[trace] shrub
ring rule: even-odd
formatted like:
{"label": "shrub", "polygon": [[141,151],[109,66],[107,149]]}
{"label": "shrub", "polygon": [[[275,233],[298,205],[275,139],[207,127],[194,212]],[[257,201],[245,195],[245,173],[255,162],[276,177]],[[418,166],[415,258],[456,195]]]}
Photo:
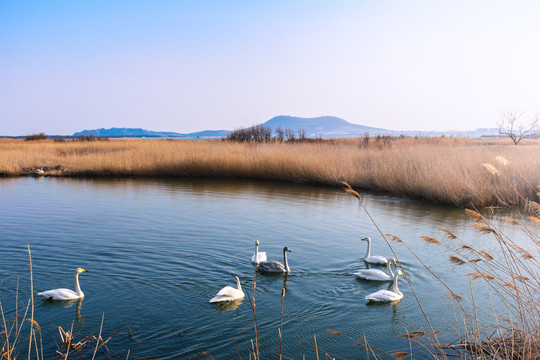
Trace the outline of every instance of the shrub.
{"label": "shrub", "polygon": [[45,133],[41,132],[41,133],[24,136],[26,137],[24,139],[27,141],[42,140],[47,139],[47,137]]}

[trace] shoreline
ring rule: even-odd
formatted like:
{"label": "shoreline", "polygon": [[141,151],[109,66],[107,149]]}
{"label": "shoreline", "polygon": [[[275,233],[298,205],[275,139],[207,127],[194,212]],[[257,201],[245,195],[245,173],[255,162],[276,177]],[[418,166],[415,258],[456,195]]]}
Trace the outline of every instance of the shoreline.
{"label": "shoreline", "polygon": [[[223,179],[269,180],[341,187],[343,180],[359,190],[424,200],[434,203],[459,207],[521,206],[530,201],[539,201],[540,167],[540,140],[531,140],[520,146],[510,145],[509,141],[444,138],[394,138],[390,140],[365,142],[362,137],[305,143],[239,143],[211,140],[196,141],[184,140],[157,140],[149,142],[142,140],[119,140],[112,142],[56,142],[48,140],[30,141],[0,139],[0,176],[4,178],[38,176],[97,179],[133,178],[166,179],[197,177]],[[43,169],[43,174],[34,173]]]}

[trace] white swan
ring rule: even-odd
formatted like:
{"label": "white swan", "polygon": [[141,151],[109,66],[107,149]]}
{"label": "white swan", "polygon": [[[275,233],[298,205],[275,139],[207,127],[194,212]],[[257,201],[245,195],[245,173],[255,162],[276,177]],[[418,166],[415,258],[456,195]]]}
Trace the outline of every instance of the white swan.
{"label": "white swan", "polygon": [[34,172],[34,174],[41,175],[42,175],[46,172],[43,169],[43,167],[40,167],[40,169],[36,169]]}
{"label": "white swan", "polygon": [[288,247],[284,247],[283,249],[284,265],[277,261],[273,260],[262,262],[258,265],[256,269],[259,271],[271,273],[288,273],[291,271],[290,270],[287,259],[287,252],[291,252],[291,251]]}
{"label": "white swan", "polygon": [[262,262],[267,261],[267,257],[266,252],[259,252],[258,249],[259,245],[259,241],[257,240],[255,244],[255,254],[252,256],[251,261],[252,263],[257,264],[261,263]]}
{"label": "white swan", "polygon": [[402,270],[398,270],[393,279],[393,291],[385,290],[380,290],[365,297],[368,301],[377,302],[393,302],[401,300],[403,298],[403,294],[399,291],[397,282],[399,275],[403,275]]}
{"label": "white swan", "polygon": [[387,264],[387,268],[388,274],[378,269],[362,269],[355,273],[354,273],[358,278],[366,280],[379,281],[393,281],[394,273],[392,272],[391,265],[396,266],[396,260],[393,258],[389,258]]}
{"label": "white swan", "polygon": [[226,286],[219,291],[209,302],[211,303],[224,302],[231,302],[231,301],[243,299],[245,295],[243,291],[238,277],[231,274],[236,280],[237,284],[237,288],[232,287],[230,286]]}
{"label": "white swan", "polygon": [[38,293],[38,296],[41,296],[51,300],[68,300],[79,299],[84,298],[84,294],[79,286],[79,282],[78,278],[79,274],[83,272],[87,272],[88,271],[82,268],[77,268],[75,272],[75,291],[68,289],[62,288],[50,290]]}
{"label": "white swan", "polygon": [[372,256],[371,255],[370,253],[371,249],[371,241],[370,237],[367,237],[360,240],[365,241],[367,241],[367,251],[365,257],[364,255],[364,260],[368,263],[376,264],[385,265],[389,262],[388,261],[385,257],[376,255]]}

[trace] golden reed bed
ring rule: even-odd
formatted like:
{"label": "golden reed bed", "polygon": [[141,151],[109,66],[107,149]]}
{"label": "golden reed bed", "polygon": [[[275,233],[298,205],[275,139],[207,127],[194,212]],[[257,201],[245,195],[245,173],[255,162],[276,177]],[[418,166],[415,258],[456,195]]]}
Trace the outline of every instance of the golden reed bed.
{"label": "golden reed bed", "polygon": [[0,139],[0,175],[9,176],[29,175],[42,166],[47,176],[120,177],[177,177],[196,176],[268,179],[338,185],[344,180],[353,187],[426,199],[437,202],[459,206],[510,206],[522,204],[529,200],[537,201],[540,181],[540,140],[523,141],[519,146],[513,146],[509,140],[479,140],[447,138],[368,139],[354,139],[324,140],[308,143],[235,143],[216,140],[200,141],[176,140],[144,140],[72,141],[57,142],[50,140],[30,141],[7,139]]}

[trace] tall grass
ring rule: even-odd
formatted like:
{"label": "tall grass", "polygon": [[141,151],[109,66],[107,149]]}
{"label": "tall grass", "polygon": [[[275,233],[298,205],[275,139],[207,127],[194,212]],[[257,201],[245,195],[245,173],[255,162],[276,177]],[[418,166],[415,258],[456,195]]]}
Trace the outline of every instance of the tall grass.
{"label": "tall grass", "polygon": [[[429,317],[425,312],[404,269],[405,276],[431,331],[415,330],[401,335],[422,350],[427,358],[446,359],[453,357],[484,360],[499,359],[526,360],[540,358],[540,237],[535,227],[540,225],[540,204],[533,201],[528,202],[521,219],[502,217],[509,224],[520,227],[530,244],[518,244],[493,225],[489,218],[472,209],[465,209],[466,213],[472,221],[472,226],[481,233],[492,236],[501,249],[502,258],[496,258],[488,252],[461,238],[449,229],[438,228],[449,241],[442,241],[430,236],[420,236],[430,246],[443,246],[449,254],[449,261],[456,266],[467,266],[471,269],[467,276],[471,294],[457,294],[431,269],[427,266],[403,240],[396,235],[383,233],[362,202],[360,195],[344,182],[346,191],[357,197],[365,211],[386,241],[401,266],[395,247],[389,240],[404,246],[433,277],[439,283],[447,289],[448,298],[455,317],[456,341],[451,344],[441,344],[437,336],[439,332],[432,327]],[[493,309],[492,322],[481,321],[477,313],[487,311],[475,301],[474,281],[484,281],[489,289]],[[414,358],[412,351],[389,354],[395,358]],[[495,166],[488,165],[492,176],[503,176]],[[502,314],[494,309],[493,303],[499,303],[506,312]],[[499,158],[499,163],[507,163],[506,159]],[[540,189],[540,185],[535,187],[529,184],[533,190]],[[528,251],[523,246],[534,250]]]}
{"label": "tall grass", "polygon": [[[0,329],[0,360],[15,360],[23,358],[41,360],[45,359],[45,355],[43,347],[43,341],[41,333],[41,327],[34,317],[33,274],[30,246],[28,245],[29,270],[30,278],[30,298],[23,309],[19,309],[19,289],[17,280],[17,288],[15,294],[15,310],[6,313],[0,298],[0,314],[1,318]],[[72,359],[89,359],[93,360],[98,350],[105,346],[111,339],[111,337],[104,341],[101,337],[103,325],[103,314],[98,337],[92,336],[86,336],[76,337],[73,333],[73,323],[70,330],[65,331],[61,326],[58,326],[61,342],[54,340],[58,349],[54,358],[63,360]],[[93,351],[85,345],[96,343]],[[25,329],[30,331],[28,338],[23,335]],[[126,360],[129,358],[129,349],[128,351]],[[28,341],[28,346],[26,346],[26,341]]]}
{"label": "tall grass", "polygon": [[[449,138],[417,139],[406,138],[386,141],[355,139],[323,140],[312,143],[238,143],[218,141],[158,140],[120,140],[105,142],[56,142],[49,140],[27,142],[22,140],[0,139],[0,175],[9,176],[29,175],[42,166],[47,176],[112,177],[185,177],[194,176],[263,179],[313,183],[339,186],[343,180],[357,188],[413,197],[456,206],[513,206],[529,200],[539,201],[538,193],[529,185],[540,183],[540,140],[530,140],[517,147],[504,140],[493,141]],[[495,176],[485,164],[496,166],[500,174]],[[497,159],[503,157],[507,165],[498,164]]]}

